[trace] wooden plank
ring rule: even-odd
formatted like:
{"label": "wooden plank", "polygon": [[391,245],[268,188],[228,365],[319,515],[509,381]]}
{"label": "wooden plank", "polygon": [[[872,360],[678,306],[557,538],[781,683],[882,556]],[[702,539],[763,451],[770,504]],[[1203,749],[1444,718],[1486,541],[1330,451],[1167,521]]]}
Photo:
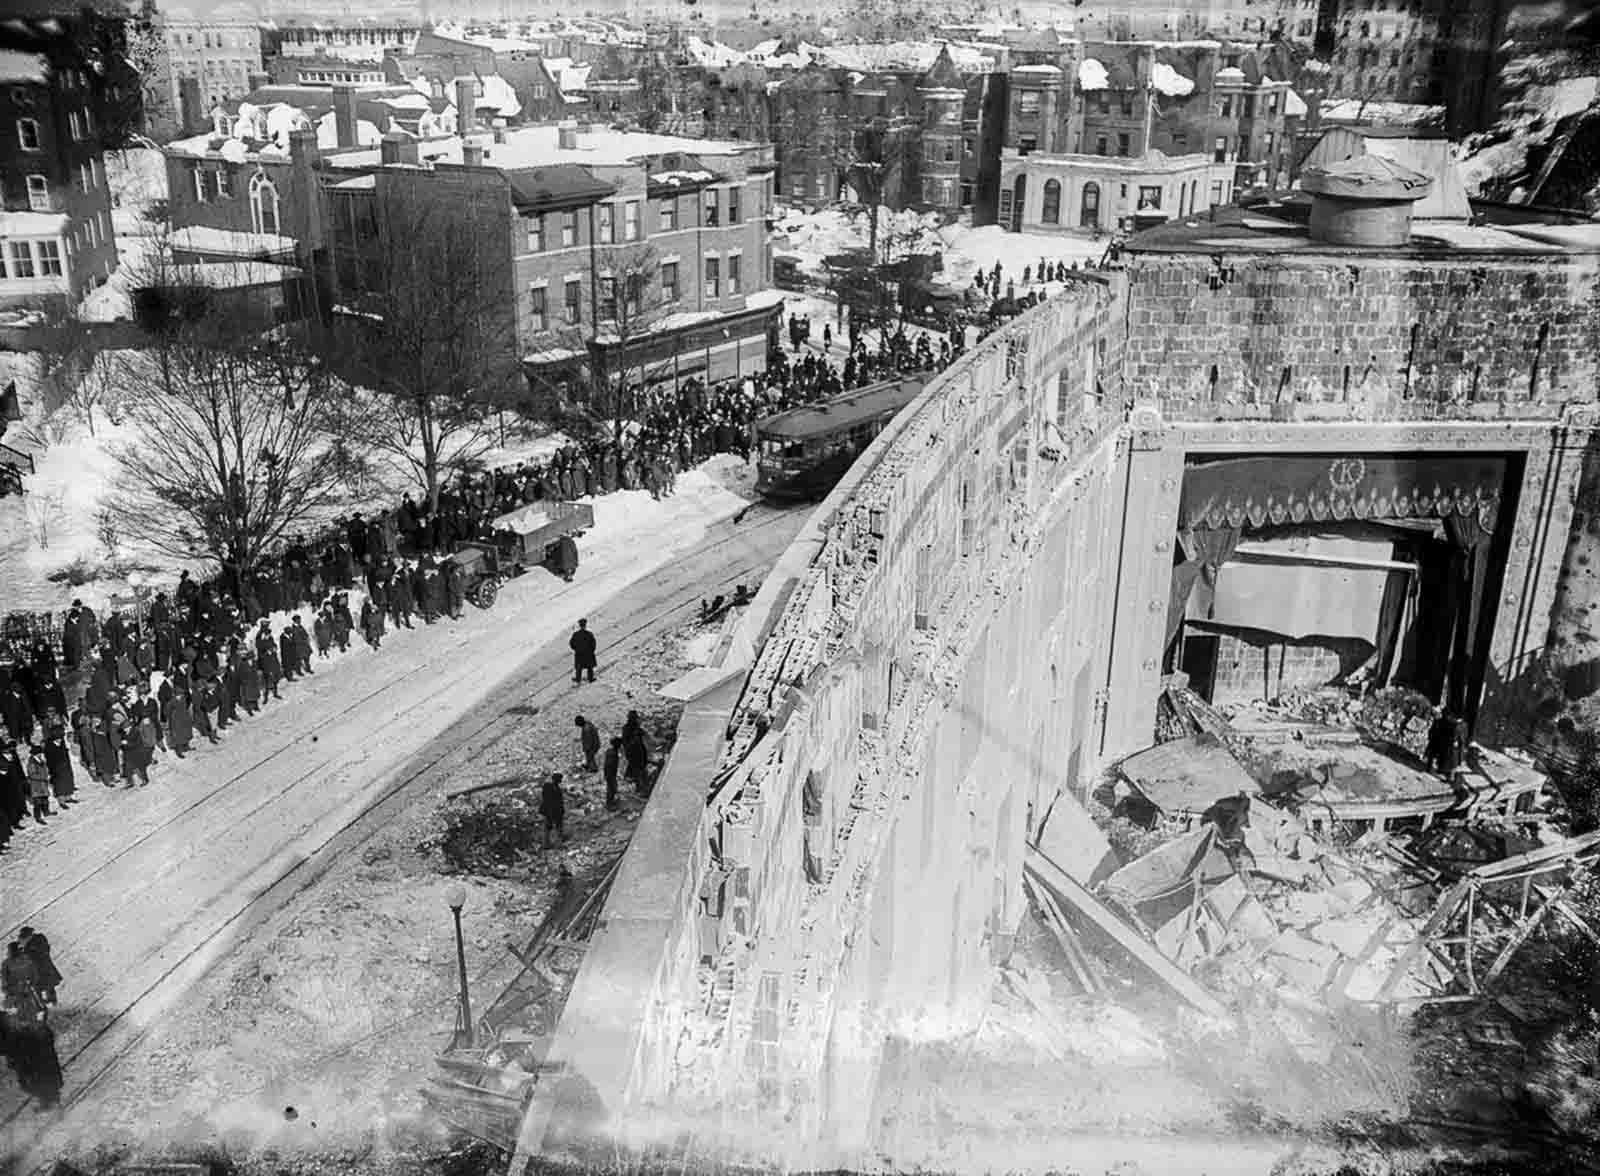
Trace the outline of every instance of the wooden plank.
{"label": "wooden plank", "polygon": [[1486,988],[1495,981],[1508,965],[1511,959],[1551,910],[1555,909],[1553,902],[1546,901],[1533,911],[1531,915],[1524,918],[1513,934],[1510,940],[1502,949],[1491,965],[1484,978],[1483,987]]}
{"label": "wooden plank", "polygon": [[1442,896],[1437,907],[1427,922],[1397,961],[1376,996],[1377,1001],[1382,1002],[1389,1000],[1423,952],[1431,949],[1431,941],[1460,907],[1471,887],[1470,881],[1461,880]]}
{"label": "wooden plank", "polygon": [[1038,850],[1029,848],[1025,867],[1041,883],[1112,939],[1172,991],[1196,1009],[1210,1016],[1224,1019],[1228,1012],[1220,1001],[1164,956],[1157,948],[1140,937],[1094,895]]}
{"label": "wooden plank", "polygon": [[1024,878],[1025,886],[1038,906],[1043,922],[1056,939],[1079,986],[1086,993],[1094,993],[1096,989],[1073,944],[1068,939],[1068,931],[1060,920],[1060,915],[1044,888],[1033,879],[1025,874]]}

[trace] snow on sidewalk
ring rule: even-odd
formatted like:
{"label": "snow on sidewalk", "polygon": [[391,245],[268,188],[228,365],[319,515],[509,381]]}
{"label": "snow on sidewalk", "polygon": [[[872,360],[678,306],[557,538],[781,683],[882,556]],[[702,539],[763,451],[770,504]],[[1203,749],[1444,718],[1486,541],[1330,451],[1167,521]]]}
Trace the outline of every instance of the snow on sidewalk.
{"label": "snow on sidewalk", "polygon": [[[578,618],[700,541],[708,526],[745,508],[748,501],[724,487],[738,460],[721,458],[681,477],[676,495],[654,503],[645,492],[621,492],[596,502],[596,527],[578,542],[584,562],[570,585],[538,570],[508,584],[492,611],[468,609],[461,620],[389,635],[381,652],[360,645],[319,665],[312,678],[284,686],[283,700],[229,731],[220,747],[198,746],[186,760],[158,759],[148,789],[112,791],[90,781],[79,786],[86,800],[42,829],[29,826],[0,859],[4,933],[26,922],[48,932],[67,980],[58,1028],[63,1059],[74,1057],[93,1028],[127,1011],[118,1032],[146,1027],[231,947],[229,927],[267,890],[399,782],[395,774],[439,735],[480,713],[502,684],[540,647],[570,631]],[[598,633],[603,674],[607,633]]]}

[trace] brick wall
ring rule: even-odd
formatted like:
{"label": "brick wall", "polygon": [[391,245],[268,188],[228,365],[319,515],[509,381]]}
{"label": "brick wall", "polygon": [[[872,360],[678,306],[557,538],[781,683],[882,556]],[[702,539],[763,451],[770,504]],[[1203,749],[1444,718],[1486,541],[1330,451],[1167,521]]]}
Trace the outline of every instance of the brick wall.
{"label": "brick wall", "polygon": [[1372,644],[1356,639],[1314,638],[1292,640],[1266,632],[1197,625],[1192,629],[1215,633],[1218,638],[1217,664],[1212,694],[1213,703],[1245,703],[1257,700],[1268,700],[1296,690],[1317,688],[1334,682],[1361,664],[1372,653]]}
{"label": "brick wall", "polygon": [[1267,404],[1296,400],[1366,406],[1392,418],[1527,416],[1530,400],[1547,406],[1594,397],[1600,351],[1600,303],[1592,297],[1592,259],[1551,255],[1422,257],[1198,255],[1131,254],[1127,377],[1139,387],[1157,389],[1164,412],[1185,419],[1260,415]]}

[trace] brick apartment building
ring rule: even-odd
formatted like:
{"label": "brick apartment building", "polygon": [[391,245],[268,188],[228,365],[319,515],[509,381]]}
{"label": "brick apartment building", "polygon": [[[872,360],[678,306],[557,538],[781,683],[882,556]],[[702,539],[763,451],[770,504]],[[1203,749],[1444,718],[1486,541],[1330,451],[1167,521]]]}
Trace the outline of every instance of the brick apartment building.
{"label": "brick apartment building", "polygon": [[[237,99],[258,86],[266,73],[263,64],[260,26],[246,9],[224,9],[202,15],[180,12],[154,11],[151,16],[151,34],[156,52],[153,67],[143,80],[147,133],[158,141],[197,123],[210,108],[229,99]],[[197,109],[185,109],[184,79],[191,79],[200,104]]]}
{"label": "brick apartment building", "polygon": [[104,282],[118,265],[104,161],[106,141],[137,94],[137,78],[100,72],[88,60],[91,47],[121,38],[121,25],[86,10],[80,14],[36,19],[15,19],[0,24],[0,304],[35,304],[56,301],[74,302],[88,289]]}
{"label": "brick apartment building", "polygon": [[500,290],[505,306],[514,308],[514,327],[504,343],[536,391],[577,392],[587,372],[628,367],[647,385],[698,375],[712,381],[763,369],[779,305],[771,290],[771,262],[766,223],[773,197],[771,147],[743,142],[687,139],[567,124],[508,128],[424,141],[389,134],[378,148],[324,153],[323,190],[337,305],[354,313],[373,303],[371,283],[381,269],[371,251],[386,237],[382,221],[404,217],[423,233],[448,223],[431,215],[449,208],[452,221],[470,215],[474,237],[488,243],[481,284]]}

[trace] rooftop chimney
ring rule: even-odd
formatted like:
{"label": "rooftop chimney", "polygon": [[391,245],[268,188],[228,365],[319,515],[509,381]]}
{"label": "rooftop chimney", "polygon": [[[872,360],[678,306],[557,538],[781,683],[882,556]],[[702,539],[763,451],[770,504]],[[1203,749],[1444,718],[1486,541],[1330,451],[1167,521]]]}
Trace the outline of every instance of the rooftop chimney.
{"label": "rooftop chimney", "polygon": [[417,141],[411,136],[399,131],[390,131],[383,136],[380,146],[380,158],[383,165],[417,165],[419,161],[419,150]]}
{"label": "rooftop chimney", "polygon": [[484,159],[484,146],[480,143],[464,139],[463,146],[463,165],[470,167],[479,167],[483,165]]}
{"label": "rooftop chimney", "polygon": [[355,94],[354,87],[347,85],[338,85],[333,87],[332,95],[334,108],[337,144],[341,149],[358,146]]}
{"label": "rooftop chimney", "polygon": [[293,161],[315,163],[320,154],[315,127],[302,127],[289,130],[290,157]]}
{"label": "rooftop chimney", "polygon": [[495,143],[502,144],[506,143],[507,127],[505,118],[496,118],[493,123],[493,138]]}
{"label": "rooftop chimney", "polygon": [[474,127],[476,119],[475,102],[476,84],[473,79],[462,78],[455,81],[455,103],[457,114],[457,133],[464,136]]}
{"label": "rooftop chimney", "polygon": [[1315,241],[1337,245],[1390,247],[1406,245],[1410,239],[1414,204],[1426,196],[1433,182],[1431,178],[1376,155],[1361,155],[1325,165],[1304,168],[1301,188],[1313,196],[1309,235]]}
{"label": "rooftop chimney", "polygon": [[561,150],[577,150],[577,128],[575,123],[569,122],[558,123],[558,145]]}

